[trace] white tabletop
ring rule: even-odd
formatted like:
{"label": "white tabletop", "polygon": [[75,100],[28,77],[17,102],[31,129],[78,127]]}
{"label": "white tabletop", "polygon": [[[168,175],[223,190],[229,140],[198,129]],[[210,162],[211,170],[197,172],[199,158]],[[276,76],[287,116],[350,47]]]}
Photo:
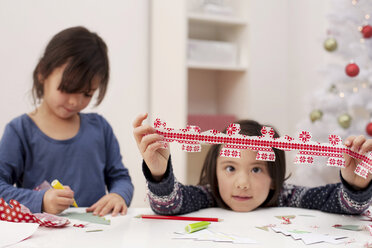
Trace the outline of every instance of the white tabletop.
{"label": "white tabletop", "polygon": [[[320,211],[294,208],[272,208],[260,209],[246,213],[239,213],[216,208],[204,209],[186,216],[215,217],[225,219],[221,222],[213,222],[209,228],[215,231],[235,235],[252,239],[258,242],[257,244],[235,244],[223,242],[184,240],[174,239],[174,232],[183,230],[186,225],[193,222],[185,221],[142,219],[133,217],[139,214],[153,214],[150,208],[130,208],[127,215],[117,217],[105,216],[111,219],[111,225],[90,224],[85,228],[80,228],[69,226],[62,228],[50,228],[40,227],[30,238],[10,247],[26,247],[31,248],[36,247],[40,248],[45,247],[51,248],[68,247],[87,247],[91,248],[100,247],[162,247],[174,247],[178,248],[185,247],[253,247],[309,247],[300,240],[296,240],[281,233],[276,233],[272,230],[266,231],[255,227],[273,224],[279,227],[307,230],[323,234],[348,236],[347,240],[355,239],[353,243],[334,245],[327,243],[310,244],[311,248],[324,247],[363,247],[368,242],[372,243],[372,238],[367,231],[352,231],[337,229],[331,226],[336,224],[349,225],[365,225],[372,222],[361,221],[359,216],[348,216],[325,213]],[[280,224],[284,222],[274,216],[295,215],[291,225]],[[87,229],[104,229],[99,232],[86,232]],[[84,209],[72,209],[66,211],[84,211]]]}

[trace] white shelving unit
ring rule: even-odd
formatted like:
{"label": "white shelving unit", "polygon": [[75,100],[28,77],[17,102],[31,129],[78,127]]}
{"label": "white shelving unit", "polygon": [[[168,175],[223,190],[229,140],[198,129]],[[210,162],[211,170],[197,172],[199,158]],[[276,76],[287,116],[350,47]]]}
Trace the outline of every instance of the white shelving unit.
{"label": "white shelving unit", "polygon": [[245,19],[234,16],[227,16],[212,14],[199,13],[193,12],[189,12],[187,15],[189,22],[198,24],[199,23],[210,23],[214,25],[229,26],[243,26],[247,25],[247,20]]}
{"label": "white shelving unit", "polygon": [[[220,117],[221,115],[234,116],[238,119],[247,117],[248,113],[245,107],[249,104],[247,99],[249,82],[248,78],[249,60],[249,27],[248,23],[249,1],[243,0],[232,0],[226,1],[231,7],[233,11],[232,15],[220,15],[202,12],[198,5],[203,1],[181,0],[177,1],[171,0],[163,0],[159,1],[152,1],[151,12],[151,42],[150,49],[151,53],[150,70],[151,75],[150,90],[150,106],[151,120],[157,117],[163,118],[171,127],[182,128],[189,124],[200,125],[203,131],[203,123],[187,123],[190,115],[209,115],[212,122],[216,116]],[[201,62],[188,60],[188,39],[223,42],[228,42],[236,46],[237,50],[236,62],[232,64],[227,64],[220,61]],[[181,151],[180,147],[171,150],[175,173],[178,180],[184,183],[197,183],[199,178],[200,170],[207,150],[204,145],[201,153],[188,153]]]}
{"label": "white shelving unit", "polygon": [[221,65],[217,64],[213,64],[209,63],[210,64],[193,62],[188,62],[187,65],[188,69],[194,69],[209,70],[228,71],[244,72],[247,70],[247,66],[238,66],[240,65],[233,66]]}

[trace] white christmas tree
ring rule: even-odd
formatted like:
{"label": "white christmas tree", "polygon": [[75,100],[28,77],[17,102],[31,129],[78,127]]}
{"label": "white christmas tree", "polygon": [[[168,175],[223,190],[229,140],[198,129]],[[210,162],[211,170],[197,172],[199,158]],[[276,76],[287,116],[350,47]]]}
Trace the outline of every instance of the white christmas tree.
{"label": "white christmas tree", "polygon": [[[331,134],[339,135],[343,140],[351,135],[363,135],[368,138],[372,138],[372,21],[372,0],[331,0],[328,16],[328,28],[325,36],[323,45],[326,53],[328,53],[327,63],[322,70],[324,77],[323,87],[316,91],[310,99],[308,117],[299,123],[297,127],[299,131],[304,130],[310,131],[312,135],[312,140],[320,142],[328,142],[328,136]],[[326,168],[319,166],[323,168],[316,168],[316,175],[313,182],[315,184],[319,184],[331,182],[338,180],[338,170],[331,168]],[[325,160],[317,159],[316,164],[321,164],[325,165]],[[295,177],[299,176],[301,169],[297,169]]]}

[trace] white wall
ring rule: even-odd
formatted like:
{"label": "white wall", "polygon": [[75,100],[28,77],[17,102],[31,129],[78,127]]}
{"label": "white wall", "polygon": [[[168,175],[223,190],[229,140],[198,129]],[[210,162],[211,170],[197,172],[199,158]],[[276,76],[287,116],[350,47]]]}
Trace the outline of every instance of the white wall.
{"label": "white wall", "polygon": [[[323,43],[326,37],[327,20],[326,17],[329,1],[320,0],[289,1],[289,20],[288,24],[289,32],[289,51],[288,66],[289,70],[288,105],[288,111],[289,134],[295,136],[298,131],[295,126],[301,121],[309,117],[311,107],[309,99],[313,97],[314,93],[317,88],[323,88],[324,81],[319,70],[323,68],[327,58],[327,53],[323,47]],[[336,178],[338,179],[337,169],[321,165],[315,167],[300,165],[294,165],[293,160],[296,152],[292,151],[287,154],[287,167],[292,174],[288,182],[300,185],[309,186],[315,186],[335,182],[330,180],[337,174]],[[332,175],[328,176],[331,171]]]}
{"label": "white wall", "polygon": [[[31,100],[28,93],[32,84],[32,72],[42,51],[53,34],[69,26],[83,25],[97,32],[105,39],[109,48],[111,67],[111,77],[109,89],[102,105],[92,110],[103,114],[109,120],[120,143],[125,165],[129,168],[135,188],[135,195],[131,206],[145,206],[145,182],[141,169],[141,159],[133,138],[131,124],[135,116],[149,109],[148,89],[149,55],[148,43],[149,39],[149,0],[66,0],[62,1],[48,0],[0,0],[0,83],[2,87],[0,94],[1,113],[0,118],[0,134],[11,119],[32,109]],[[247,106],[253,118],[259,121],[275,124],[282,134],[294,135],[296,122],[308,116],[305,99],[314,88],[322,83],[317,68],[323,63],[324,53],[322,46],[326,23],[325,16],[325,0],[268,0],[260,1],[252,0],[250,6],[250,46],[255,49],[250,51],[250,91],[246,96],[251,98],[251,105]]]}
{"label": "white wall", "polygon": [[124,164],[129,168],[135,188],[135,195],[131,206],[143,205],[145,196],[145,182],[141,169],[141,159],[132,135],[132,122],[135,116],[148,110],[148,12],[149,4],[147,0],[104,0],[66,0],[62,1],[40,0],[0,0],[0,31],[1,35],[0,46],[0,82],[1,86],[0,97],[1,114],[0,119],[0,132],[2,133],[6,124],[13,118],[32,109],[32,103],[28,93],[32,86],[32,72],[41,54],[47,43],[53,35],[61,30],[71,26],[82,25],[93,31],[97,32],[106,42],[108,46],[111,65],[111,77],[108,91],[103,103],[97,108],[91,110],[103,114],[108,120],[112,126],[121,146]]}
{"label": "white wall", "polygon": [[[296,124],[301,120],[308,117],[309,106],[306,98],[310,97],[316,87],[323,83],[318,70],[324,63],[326,53],[323,48],[323,42],[326,30],[326,22],[327,1],[321,0],[272,0],[256,1],[252,0],[250,14],[251,41],[250,74],[250,92],[249,96],[251,99],[249,108],[252,118],[264,123],[272,124],[280,131],[281,135],[287,134],[293,136],[297,133]],[[297,166],[293,164],[294,152],[286,153],[289,172],[294,172]]]}

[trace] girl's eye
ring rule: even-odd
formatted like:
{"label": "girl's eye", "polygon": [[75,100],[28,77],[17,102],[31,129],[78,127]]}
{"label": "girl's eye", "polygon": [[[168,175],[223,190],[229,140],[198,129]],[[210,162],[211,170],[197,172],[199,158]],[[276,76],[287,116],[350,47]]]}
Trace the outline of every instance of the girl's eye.
{"label": "girl's eye", "polygon": [[84,93],[84,96],[89,98],[93,96],[92,94],[88,93]]}
{"label": "girl's eye", "polygon": [[232,172],[236,169],[232,166],[228,166],[224,169],[228,172]]}
{"label": "girl's eye", "polygon": [[254,167],[253,169],[252,167],[252,172],[255,173],[263,172],[262,171],[262,169],[258,167]]}

